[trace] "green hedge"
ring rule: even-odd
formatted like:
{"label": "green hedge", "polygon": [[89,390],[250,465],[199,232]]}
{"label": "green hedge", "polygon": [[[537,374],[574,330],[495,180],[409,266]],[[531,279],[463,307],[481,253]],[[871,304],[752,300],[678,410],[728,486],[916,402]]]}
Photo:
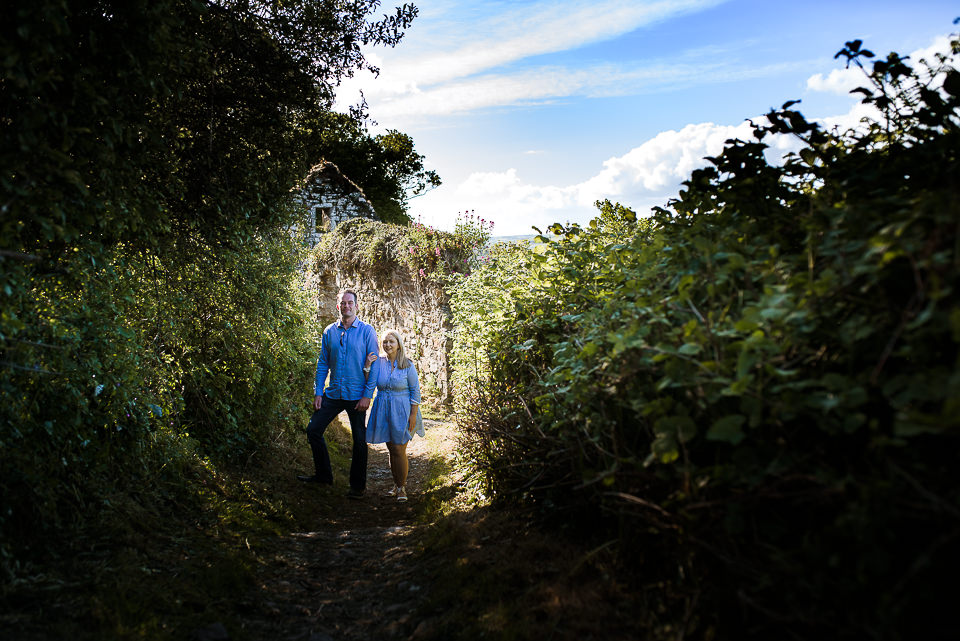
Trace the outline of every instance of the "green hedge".
{"label": "green hedge", "polygon": [[301,247],[286,231],[299,215],[290,203],[292,189],[315,161],[338,79],[366,67],[359,43],[395,45],[417,10],[406,4],[393,15],[368,19],[376,4],[363,0],[330,3],[306,2],[294,13],[269,2],[225,3],[184,0],[12,0],[0,29],[0,318],[0,491],[0,570],[6,580],[31,571],[27,566],[53,551],[69,555],[84,524],[98,524],[114,493],[138,496],[153,507],[162,504],[161,484],[190,494],[198,489],[184,474],[215,461],[239,461],[275,440],[278,430],[302,427],[317,338],[296,279]]}
{"label": "green hedge", "polygon": [[[694,172],[677,199],[642,222],[627,207],[599,202],[601,215],[587,227],[554,225],[534,248],[503,247],[494,265],[473,275],[454,298],[457,335],[459,413],[470,434],[471,454],[495,495],[531,503],[560,520],[601,510],[629,565],[647,585],[673,585],[657,592],[668,606],[661,617],[693,638],[910,638],[918,629],[941,638],[950,630],[948,586],[958,565],[960,495],[952,473],[960,444],[960,306],[955,295],[960,281],[958,122],[960,75],[949,58],[915,71],[895,54],[875,63],[862,93],[884,116],[861,131],[830,135],[786,104],[755,128],[753,140],[732,140],[708,168]],[[767,163],[763,139],[770,134],[793,134],[803,146],[780,167]],[[840,53],[855,65],[872,55],[853,41]]]}
{"label": "green hedge", "polygon": [[18,289],[15,304],[17,329],[4,335],[0,384],[0,446],[5,454],[0,479],[5,506],[0,516],[0,543],[5,569],[12,573],[61,545],[75,529],[110,505],[103,498],[119,491],[150,495],[167,482],[188,492],[191,481],[180,476],[208,459],[220,463],[238,462],[276,438],[278,432],[302,429],[318,334],[303,292],[296,285],[297,250],[290,238],[252,240],[233,251],[214,251],[196,238],[184,243],[179,257],[119,248],[107,254],[98,246],[90,253],[80,247],[53,272],[25,265],[19,277],[30,286]]}

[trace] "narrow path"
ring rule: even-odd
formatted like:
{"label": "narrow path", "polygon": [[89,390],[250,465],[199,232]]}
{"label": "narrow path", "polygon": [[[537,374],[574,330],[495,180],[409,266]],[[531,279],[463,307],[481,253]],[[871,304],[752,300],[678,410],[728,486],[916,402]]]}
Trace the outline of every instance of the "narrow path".
{"label": "narrow path", "polygon": [[410,615],[428,594],[419,580],[414,554],[416,538],[429,526],[418,522],[417,516],[424,500],[424,485],[438,456],[449,461],[455,447],[455,429],[450,423],[426,421],[427,439],[415,438],[408,448],[411,465],[408,486],[409,501],[402,503],[384,493],[392,487],[386,446],[371,446],[368,467],[368,489],[363,500],[347,500],[342,478],[335,487],[315,487],[317,514],[303,525],[308,529],[277,539],[263,558],[258,584],[242,605],[244,638],[283,641],[340,641],[418,638],[418,622]]}

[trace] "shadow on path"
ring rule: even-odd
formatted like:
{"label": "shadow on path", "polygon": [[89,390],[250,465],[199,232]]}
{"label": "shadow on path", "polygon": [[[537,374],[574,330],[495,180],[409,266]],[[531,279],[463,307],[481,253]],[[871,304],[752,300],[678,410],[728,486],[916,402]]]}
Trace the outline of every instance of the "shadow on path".
{"label": "shadow on path", "polygon": [[[393,487],[385,445],[370,446],[367,494],[360,500],[347,500],[344,486],[322,487],[310,486],[316,503],[316,515],[301,519],[304,530],[268,543],[261,555],[262,562],[256,587],[241,604],[240,638],[300,641],[339,641],[417,638],[417,623],[411,615],[426,596],[425,586],[421,584],[415,559],[416,539],[430,526],[417,521],[425,502],[424,488],[438,467],[446,470],[457,443],[453,424],[425,420],[427,438],[415,438],[409,446],[410,472],[407,487],[409,500],[403,504],[384,494]],[[214,640],[215,635],[200,631],[198,638]]]}

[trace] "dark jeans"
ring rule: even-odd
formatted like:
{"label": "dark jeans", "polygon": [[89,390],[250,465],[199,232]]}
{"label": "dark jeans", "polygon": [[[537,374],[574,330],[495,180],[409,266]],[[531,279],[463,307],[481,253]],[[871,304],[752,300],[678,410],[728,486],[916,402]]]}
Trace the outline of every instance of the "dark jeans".
{"label": "dark jeans", "polygon": [[306,429],[314,460],[315,474],[321,482],[333,483],[333,475],[327,446],[323,435],[330,422],[343,411],[347,412],[351,428],[353,443],[350,473],[350,487],[357,490],[365,490],[367,463],[367,445],[365,437],[365,410],[355,410],[358,400],[331,399],[323,395],[320,410],[315,410]]}

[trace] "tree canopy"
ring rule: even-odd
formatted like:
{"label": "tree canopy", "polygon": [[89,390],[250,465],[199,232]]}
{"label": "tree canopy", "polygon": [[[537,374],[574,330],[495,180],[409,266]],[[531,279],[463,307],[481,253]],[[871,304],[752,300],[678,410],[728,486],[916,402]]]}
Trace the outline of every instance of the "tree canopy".
{"label": "tree canopy", "polygon": [[180,0],[106,2],[98,0],[17,0],[7,8],[0,45],[3,62],[0,101],[0,179],[4,194],[0,241],[4,250],[38,252],[48,243],[68,241],[89,232],[151,243],[167,232],[191,228],[211,237],[229,237],[249,225],[269,227],[278,224],[276,204],[331,144],[314,133],[324,132],[337,83],[360,69],[370,69],[359,47],[371,44],[394,46],[417,12],[413,5],[402,5],[394,15],[371,21],[368,16],[381,4],[374,0],[275,2],[204,2]]}
{"label": "tree canopy", "polygon": [[376,71],[363,56],[363,45],[396,46],[418,10],[408,3],[378,18],[379,0],[294,0],[290,2],[206,0],[11,0],[0,25],[0,445],[4,452],[0,488],[6,502],[0,518],[0,561],[9,575],[34,552],[54,549],[105,495],[133,486],[152,492],[163,474],[177,476],[208,459],[232,459],[259,447],[272,431],[297,425],[301,383],[308,379],[314,331],[295,278],[300,257],[288,231],[299,215],[290,191],[335,141],[323,139],[338,82],[360,70]]}
{"label": "tree canopy", "polygon": [[409,200],[441,184],[437,172],[424,168],[424,157],[416,152],[412,137],[394,129],[378,135],[370,134],[364,122],[345,114],[330,112],[324,117],[324,125],[319,134],[319,152],[322,158],[332,162],[347,176],[361,188],[383,222],[402,224],[412,222],[408,214]]}

